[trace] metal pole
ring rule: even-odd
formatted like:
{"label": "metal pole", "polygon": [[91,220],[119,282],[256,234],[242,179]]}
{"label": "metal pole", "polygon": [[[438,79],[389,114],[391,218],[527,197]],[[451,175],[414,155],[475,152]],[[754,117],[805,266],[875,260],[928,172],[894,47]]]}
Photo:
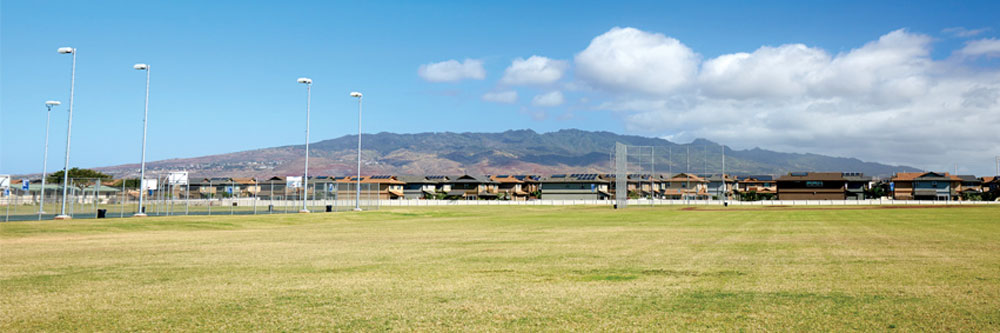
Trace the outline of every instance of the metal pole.
{"label": "metal pole", "polygon": [[[146,145],[147,137],[148,115],[149,88],[150,74],[150,66],[147,65],[145,70],[147,75],[146,80],[145,101],[144,108],[143,129],[142,150],[141,155],[140,178],[140,185],[144,177],[145,165]],[[133,216],[140,217],[145,217],[146,215],[142,209],[144,198],[144,192],[140,190],[139,201],[140,212],[137,213]]]}
{"label": "metal pole", "polygon": [[74,48],[72,50],[71,85],[68,116],[67,136],[64,166],[63,189],[63,195],[61,209],[61,213],[54,219],[69,219],[72,217],[66,214],[66,203],[68,191],[68,177],[71,135],[75,82],[75,72],[76,58],[78,50]]}
{"label": "metal pole", "polygon": [[94,202],[95,216],[95,220],[97,217],[97,211],[99,207],[98,204],[98,200],[99,190],[100,186],[102,186],[100,177],[99,178],[95,180],[94,199],[93,197]]}
{"label": "metal pole", "polygon": [[209,180],[209,188],[213,189],[211,194],[213,198],[211,198],[208,200],[207,201],[208,211],[208,215],[211,215],[212,199],[214,199],[215,193],[216,192],[217,192],[215,187],[213,187],[212,182],[213,181]]}
{"label": "metal pole", "polygon": [[310,213],[307,207],[308,193],[308,180],[309,146],[310,100],[311,102],[311,82],[307,84],[307,107],[306,120],[305,143],[305,164],[303,180],[303,197],[304,195],[302,206],[300,213]]}
{"label": "metal pole", "polygon": [[259,190],[258,184],[256,180],[257,179],[254,179],[253,184],[253,191],[252,195],[253,201],[253,214],[256,215],[257,213],[257,193]]}
{"label": "metal pole", "polygon": [[47,105],[46,120],[45,135],[43,155],[43,168],[40,192],[40,204],[38,214],[38,220],[41,220],[42,216],[44,212],[44,201],[46,180],[47,172],[46,174],[47,166],[47,156],[50,122],[50,118],[52,105]]}
{"label": "metal pole", "polygon": [[231,185],[228,192],[232,192],[230,194],[231,201],[229,205],[230,207],[230,212],[232,216],[234,213],[234,204],[238,202],[236,199],[237,191],[236,191],[234,182],[231,178]]}
{"label": "metal pole", "polygon": [[185,186],[186,193],[185,196],[185,215],[189,215],[189,210],[190,190],[190,182],[189,180]]}
{"label": "metal pole", "polygon": [[362,137],[361,126],[362,104],[362,97],[358,97],[358,134],[358,143],[357,154],[358,158],[357,163],[356,204],[355,211],[361,211],[360,204],[360,195],[361,191],[360,188],[361,180],[360,176],[361,164],[361,143]]}

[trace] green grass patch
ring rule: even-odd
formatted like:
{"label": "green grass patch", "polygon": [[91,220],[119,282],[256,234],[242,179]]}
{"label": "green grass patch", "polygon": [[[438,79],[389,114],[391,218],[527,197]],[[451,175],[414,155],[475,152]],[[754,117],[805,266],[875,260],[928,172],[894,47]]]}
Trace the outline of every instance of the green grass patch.
{"label": "green grass patch", "polygon": [[360,213],[283,214],[250,216],[187,216],[123,219],[0,223],[0,331],[371,331],[394,330],[439,331],[528,331],[551,330],[600,331],[880,331],[894,329],[913,331],[999,331],[1000,319],[1000,207],[897,209],[752,209],[705,211],[666,207],[639,207],[618,212],[604,207],[481,207],[394,208]]}

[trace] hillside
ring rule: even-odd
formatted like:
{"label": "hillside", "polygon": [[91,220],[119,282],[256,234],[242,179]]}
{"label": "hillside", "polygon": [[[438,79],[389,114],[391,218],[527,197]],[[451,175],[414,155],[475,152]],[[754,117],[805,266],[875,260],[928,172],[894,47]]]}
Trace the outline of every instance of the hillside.
{"label": "hillside", "polygon": [[[722,166],[722,146],[702,138],[686,144],[678,144],[663,139],[570,129],[547,133],[538,133],[531,130],[512,130],[500,133],[455,133],[451,132],[406,134],[384,133],[363,135],[363,174],[441,174],[472,173],[479,174],[514,173],[611,172],[610,159],[615,142],[641,146],[655,146],[655,172],[669,172],[719,173]],[[185,169],[197,177],[298,175],[302,172],[304,145],[294,145],[199,157],[148,162],[147,171],[152,173]],[[734,150],[726,148],[726,172],[738,174],[781,174],[792,171],[842,171],[863,172],[869,175],[887,175],[901,171],[920,171],[912,167],[887,165],[850,158],[833,157],[815,154],[782,153],[762,149]],[[355,173],[357,136],[345,136],[311,144],[310,175],[346,175]],[[136,176],[138,164],[96,168],[119,176]],[[641,157],[648,166],[648,148]]]}

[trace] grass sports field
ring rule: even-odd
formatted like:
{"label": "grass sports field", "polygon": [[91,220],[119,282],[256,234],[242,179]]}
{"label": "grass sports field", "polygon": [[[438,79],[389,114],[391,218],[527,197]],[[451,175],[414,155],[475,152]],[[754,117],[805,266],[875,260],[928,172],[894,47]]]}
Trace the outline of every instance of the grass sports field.
{"label": "grass sports field", "polygon": [[257,216],[204,216],[4,223],[0,227],[0,331],[244,330],[363,330],[408,329],[425,331],[508,330],[716,330],[723,329],[821,331],[866,330],[927,330],[1000,331],[1000,206],[963,208],[847,209],[755,208],[751,209],[683,210],[679,207],[637,208],[617,212],[604,207],[461,207],[386,209],[377,212]]}

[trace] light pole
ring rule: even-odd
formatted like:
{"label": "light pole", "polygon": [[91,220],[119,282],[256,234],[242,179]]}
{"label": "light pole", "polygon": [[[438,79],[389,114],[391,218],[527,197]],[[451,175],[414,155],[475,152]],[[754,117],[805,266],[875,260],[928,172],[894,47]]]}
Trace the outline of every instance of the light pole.
{"label": "light pole", "polygon": [[362,102],[363,94],[359,92],[351,92],[349,96],[358,98],[358,115],[359,113],[358,121],[358,146],[357,150],[358,158],[357,162],[356,195],[356,206],[353,211],[361,211],[360,204],[360,186],[361,180],[360,176],[361,164],[361,122]]}
{"label": "light pole", "polygon": [[308,191],[309,144],[310,111],[311,89],[312,79],[303,77],[297,79],[297,83],[305,84],[307,87],[306,124],[305,137],[305,160],[303,182],[303,201],[302,208],[298,213],[307,213],[311,212],[307,209]]}
{"label": "light pole", "polygon": [[47,108],[46,118],[45,133],[43,156],[43,168],[40,193],[39,220],[41,220],[41,215],[44,214],[44,200],[47,171],[47,155],[49,132],[50,116],[52,107],[62,104],[58,101],[46,101],[45,104]]}
{"label": "light pole", "polygon": [[69,161],[72,123],[73,108],[75,79],[75,67],[76,63],[77,49],[70,47],[62,47],[57,50],[59,54],[72,54],[71,79],[70,100],[69,98],[68,120],[65,157],[63,173],[63,190],[61,208],[60,214],[53,218],[57,220],[71,219],[72,217],[66,214],[66,209],[68,182]]}
{"label": "light pole", "polygon": [[137,217],[146,217],[144,206],[144,194],[145,190],[143,186],[145,166],[146,143],[147,135],[148,111],[149,90],[150,72],[150,65],[140,63],[133,66],[134,69],[138,70],[142,70],[146,72],[146,84],[144,110],[143,127],[143,133],[141,157],[139,187],[140,185],[139,194],[139,204],[138,211],[132,216]]}

